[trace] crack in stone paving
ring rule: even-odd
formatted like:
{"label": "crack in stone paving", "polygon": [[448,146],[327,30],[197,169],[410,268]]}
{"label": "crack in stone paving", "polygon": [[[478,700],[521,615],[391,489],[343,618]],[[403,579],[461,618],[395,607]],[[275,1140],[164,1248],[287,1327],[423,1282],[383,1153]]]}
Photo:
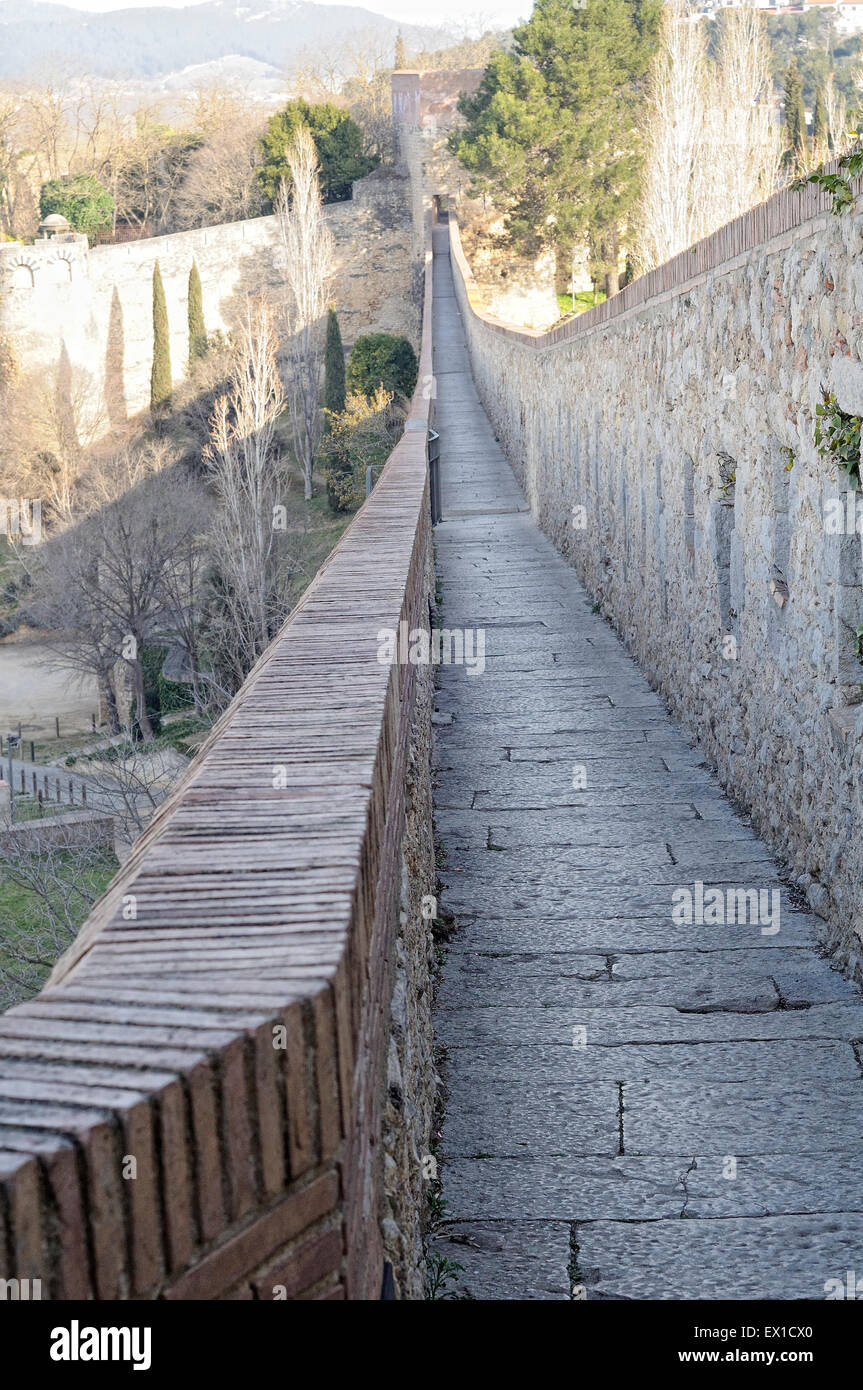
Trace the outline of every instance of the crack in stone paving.
{"label": "crack in stone paving", "polygon": [[[440,434],[443,517],[434,538],[447,629],[485,629],[486,669],[470,673],[455,663],[438,668],[434,793],[441,846],[437,910],[459,924],[448,936],[436,1010],[437,1041],[446,1047],[446,1102],[438,1151],[446,1215],[430,1245],[465,1267],[458,1287],[476,1299],[824,1299],[825,1281],[863,1267],[863,1181],[858,1160],[863,1123],[863,1006],[859,992],[822,956],[817,922],[742,814],[729,800],[567,564],[537,529],[478,398],[452,286],[445,227],[435,228],[435,427]],[[697,882],[746,890],[780,890],[780,931],[766,936],[754,922],[682,926],[672,919],[672,894]],[[586,787],[578,789],[573,769],[586,769]]]}
{"label": "crack in stone paving", "polygon": [[687,1214],[687,1209],[690,1197],[687,1180],[689,1174],[697,1170],[698,1166],[697,1158],[693,1158],[689,1166],[685,1172],[679,1176],[678,1181],[683,1190],[684,1198],[683,1206],[680,1212],[680,1217],[685,1218]]}

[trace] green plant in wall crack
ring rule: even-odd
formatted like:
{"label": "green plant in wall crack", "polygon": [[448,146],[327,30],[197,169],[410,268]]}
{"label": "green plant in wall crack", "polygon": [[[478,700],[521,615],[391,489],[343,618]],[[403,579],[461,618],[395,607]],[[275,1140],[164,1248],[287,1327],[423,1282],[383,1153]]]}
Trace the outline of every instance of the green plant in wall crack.
{"label": "green plant in wall crack", "polygon": [[822,458],[830,460],[847,475],[851,490],[856,492],[860,488],[861,417],[843,411],[839,406],[834,394],[822,387],[822,402],[816,408],[815,445]]}
{"label": "green plant in wall crack", "polygon": [[[839,159],[836,173],[824,172],[823,165],[813,172],[795,181],[791,187],[796,191],[800,191],[808,184],[813,184],[832,196],[832,212],[836,215],[840,215],[853,207],[854,195],[852,180],[863,177],[863,145],[847,153]],[[850,132],[855,135],[860,132]]]}
{"label": "green plant in wall crack", "polygon": [[464,1267],[460,1264],[437,1252],[428,1256],[429,1300],[441,1300],[455,1298],[455,1293],[446,1290],[448,1285],[457,1281],[460,1274],[464,1272]]}
{"label": "green plant in wall crack", "polygon": [[854,649],[857,660],[863,663],[863,625],[858,625],[855,631],[855,640]]}

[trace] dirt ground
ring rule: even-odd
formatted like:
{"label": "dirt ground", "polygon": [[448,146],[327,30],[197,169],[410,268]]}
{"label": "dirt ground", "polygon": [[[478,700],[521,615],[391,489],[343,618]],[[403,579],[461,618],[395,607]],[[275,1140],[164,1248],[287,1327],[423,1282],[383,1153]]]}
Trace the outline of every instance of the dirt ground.
{"label": "dirt ground", "polygon": [[0,735],[16,731],[20,721],[24,737],[55,736],[55,716],[60,716],[61,735],[90,730],[92,714],[99,709],[96,681],[54,665],[51,653],[33,639],[17,636],[0,642]]}

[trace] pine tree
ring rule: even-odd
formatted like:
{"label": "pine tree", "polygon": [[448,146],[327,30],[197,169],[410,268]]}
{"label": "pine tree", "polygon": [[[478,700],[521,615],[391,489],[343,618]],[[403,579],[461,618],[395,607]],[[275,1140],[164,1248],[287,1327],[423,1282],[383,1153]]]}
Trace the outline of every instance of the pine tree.
{"label": "pine tree", "polygon": [[346,378],[344,352],[339,323],[335,307],[329,307],[325,347],[324,416],[324,432],[329,433],[329,415],[325,412],[340,413],[345,410],[346,396]]}
{"label": "pine tree", "polygon": [[829,143],[829,128],[822,87],[817,87],[813,118],[813,130],[812,137],[814,149],[823,156]]}
{"label": "pine tree", "polygon": [[399,31],[396,40],[395,45],[394,66],[396,70],[404,70],[408,66],[406,49],[403,37],[401,31]]}
{"label": "pine tree", "polygon": [[201,279],[196,262],[193,260],[188,283],[188,298],[189,370],[193,367],[194,363],[204,358],[209,350],[203,312]]}
{"label": "pine tree", "polygon": [[514,51],[494,53],[477,92],[459,102],[466,126],[451,137],[450,147],[473,176],[473,192],[489,195],[506,209],[505,223],[510,243],[522,254],[535,255],[550,245],[558,256],[559,286],[566,288],[574,242],[589,240],[598,272],[605,275],[609,293],[618,289],[618,252],[621,233],[639,190],[641,160],[637,143],[638,111],[648,66],[657,46],[662,0],[588,0],[576,7],[571,0],[536,0],[530,21],[514,30]]}
{"label": "pine tree", "polygon": [[786,132],[787,158],[795,168],[805,167],[809,153],[807,128],[801,75],[795,59],[786,70],[784,85],[784,108]]}
{"label": "pine tree", "polygon": [[153,356],[151,374],[151,409],[155,414],[167,410],[170,406],[172,394],[172,377],[170,355],[169,327],[164,289],[158,260],[153,271]]}

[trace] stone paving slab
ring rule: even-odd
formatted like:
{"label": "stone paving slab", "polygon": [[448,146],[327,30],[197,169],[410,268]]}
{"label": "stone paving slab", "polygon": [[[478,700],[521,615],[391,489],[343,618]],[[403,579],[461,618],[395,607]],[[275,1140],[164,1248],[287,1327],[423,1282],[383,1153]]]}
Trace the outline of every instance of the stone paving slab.
{"label": "stone paving slab", "polygon": [[703,925],[679,926],[671,921],[667,906],[638,915],[623,913],[616,917],[601,918],[594,914],[537,916],[531,923],[530,939],[526,943],[520,913],[500,916],[493,901],[485,912],[479,913],[474,903],[458,916],[458,930],[450,945],[453,952],[473,951],[497,955],[521,955],[525,950],[537,952],[593,952],[616,955],[622,968],[624,954],[726,949],[759,951],[792,948],[812,950],[816,939],[811,919],[802,912],[782,913],[779,933],[770,937],[745,924],[729,924],[707,930]]}
{"label": "stone paving slab", "polygon": [[[574,1027],[585,1028],[588,1045],[612,1046],[624,1043],[687,1043],[704,1041],[833,1040],[852,1042],[863,1038],[863,1006],[856,1003],[817,1004],[805,1009],[758,1013],[728,1012],[684,1013],[673,1007],[638,1006],[620,1009],[580,1006],[566,1009],[509,1005],[491,1008],[465,1007],[440,1011],[436,1026],[441,1041],[449,1047],[471,1047],[501,1040],[528,1046],[562,1043],[572,1047]],[[512,994],[517,987],[514,974]]]}
{"label": "stone paving slab", "polygon": [[[825,1148],[816,1155],[779,1154],[739,1156],[733,1169],[724,1155],[696,1156],[689,1154],[584,1158],[512,1157],[472,1159],[454,1158],[447,1162],[447,1191],[450,1205],[466,1221],[530,1219],[579,1222],[681,1219],[753,1217],[834,1211],[837,1191],[855,1191],[857,1167],[853,1156]],[[856,1195],[857,1214],[863,1215],[863,1202]]]}
{"label": "stone paving slab", "polygon": [[514,970],[519,973],[519,998],[522,1008],[626,1008],[642,1005],[670,1005],[679,1010],[754,1013],[858,998],[855,988],[835,971],[824,972],[821,961],[812,959],[808,952],[791,952],[781,948],[768,956],[760,952],[754,962],[747,951],[712,952],[702,955],[682,951],[659,956],[643,955],[630,959],[574,955],[489,957],[454,950],[439,995],[439,1008],[498,1007],[510,1002]]}
{"label": "stone paving slab", "polygon": [[860,1269],[860,1252],[863,1247],[863,1215],[840,1209],[836,1213],[725,1220],[706,1219],[647,1223],[598,1222],[576,1227],[578,1272],[590,1298],[658,1299],[823,1300],[827,1280],[838,1278],[844,1282],[847,1270]]}
{"label": "stone paving slab", "polygon": [[499,1300],[568,1300],[571,1296],[571,1286],[567,1271],[570,1258],[570,1227],[565,1223],[505,1222],[450,1226],[431,1245],[432,1250],[461,1265],[463,1270],[456,1284],[449,1286],[460,1297]]}
{"label": "stone paving slab", "polygon": [[517,1040],[504,1039],[497,1042],[471,1045],[465,1058],[453,1056],[453,1071],[468,1067],[475,1085],[521,1078],[525,1086],[537,1088],[602,1081],[614,1082],[647,1081],[670,1076],[684,1085],[707,1087],[718,1082],[743,1084],[755,1089],[764,1086],[776,1088],[791,1074],[799,1084],[824,1086],[835,1081],[852,1082],[859,1078],[859,1066],[852,1042],[832,1039],[660,1043],[603,1045],[590,1043],[576,1049],[570,1042],[523,1045]]}
{"label": "stone paving slab", "polygon": [[[444,518],[435,533],[442,627],[483,630],[485,670],[446,665],[436,672],[434,775],[441,908],[451,933],[437,1004],[436,1028],[447,1101],[440,1151],[446,1218],[432,1249],[465,1267],[448,1296],[511,1300],[599,1299],[823,1299],[825,1281],[863,1265],[863,1000],[821,955],[818,923],[751,828],[723,796],[698,747],[682,732],[561,556],[537,529],[475,392],[460,318],[451,290],[445,229],[435,234],[435,341]],[[779,891],[780,932],[765,936],[759,923],[676,923],[671,916],[674,890],[696,884]],[[588,772],[584,791],[571,786],[576,762]]]}

